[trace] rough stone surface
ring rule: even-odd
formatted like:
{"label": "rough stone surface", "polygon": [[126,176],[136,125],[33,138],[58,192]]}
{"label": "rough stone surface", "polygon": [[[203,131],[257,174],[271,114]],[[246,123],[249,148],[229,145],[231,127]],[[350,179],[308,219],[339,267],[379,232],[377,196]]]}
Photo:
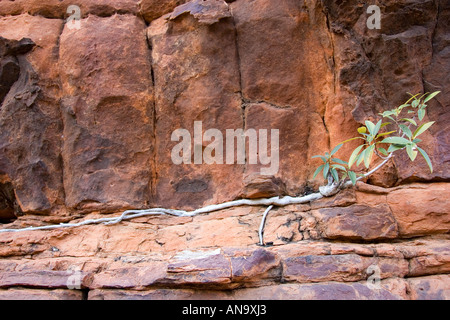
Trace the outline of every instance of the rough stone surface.
{"label": "rough stone surface", "polygon": [[[445,0],[389,0],[378,3],[382,16],[380,31],[367,29],[367,4],[360,1],[276,0],[112,0],[80,0],[74,3],[67,0],[0,0],[0,228],[18,228],[117,216],[125,210],[154,207],[189,209],[236,199],[310,194],[323,184],[322,177],[311,178],[321,159],[311,159],[352,136],[365,119],[377,120],[378,113],[405,102],[408,93],[442,91],[429,105],[425,120],[437,123],[420,138],[433,163],[433,174],[420,156],[412,165],[406,154],[398,154],[387,166],[357,186],[312,203],[274,208],[268,214],[261,247],[258,232],[265,207],[239,207],[191,217],[156,216],[142,217],[114,225],[94,225],[48,231],[0,232],[0,299],[449,299],[450,248],[449,191],[449,41],[450,4]],[[227,150],[226,129],[248,131],[279,130],[279,166],[267,176],[262,173],[269,166],[262,161],[252,162],[253,150],[260,161],[266,153],[262,145],[251,145],[248,139],[244,161],[238,162],[237,145]],[[172,151],[181,141],[171,135],[178,129],[186,129],[191,141],[184,155],[191,163],[175,164]],[[80,6],[80,29],[70,26],[68,7],[73,4]],[[339,152],[339,157],[346,160],[356,145],[349,142]],[[374,276],[380,277],[380,289],[370,288]],[[234,164],[226,163],[226,152],[234,151]],[[224,139],[222,159],[220,149],[217,129]],[[273,142],[268,138],[268,154]]]}
{"label": "rough stone surface", "polygon": [[343,237],[351,239],[370,240],[388,238],[396,238],[398,235],[398,228],[394,217],[387,205],[381,205],[372,207],[358,204],[347,207],[341,207],[317,210],[312,213],[318,220],[319,228],[323,228],[322,232],[325,238],[333,239]]}
{"label": "rough stone surface", "polygon": [[126,207],[132,208],[145,206],[149,204],[153,174],[152,167],[153,129],[153,89],[150,71],[150,57],[144,32],[145,24],[132,15],[116,15],[107,18],[92,16],[80,21],[82,25],[80,30],[65,27],[60,38],[60,67],[63,96],[61,113],[64,121],[62,156],[64,167],[64,183],[67,207],[80,210],[87,209],[108,210]]}
{"label": "rough stone surface", "polygon": [[44,1],[36,0],[17,0],[13,1],[3,0],[0,3],[0,15],[18,15],[23,13],[27,13],[31,15],[39,15],[46,18],[61,19],[68,18],[74,11],[68,12],[69,6],[74,5],[79,6],[81,17],[86,17],[90,14],[100,16],[110,16],[117,13],[124,14],[124,13],[137,14],[139,13],[139,0],[79,0],[75,1],[67,0],[48,0]]}
{"label": "rough stone surface", "polygon": [[[224,136],[227,129],[242,129],[241,106],[237,52],[235,46],[236,39],[233,21],[228,17],[210,25],[203,23],[187,8],[186,14],[176,15],[169,20],[162,18],[153,22],[148,30],[148,35],[152,51],[152,58],[154,66],[156,127],[156,159],[158,178],[155,183],[157,205],[164,206],[195,208],[207,204],[218,203],[238,197],[242,182],[243,165],[227,165],[223,155],[218,161],[222,163],[205,164],[204,150],[210,143],[201,137],[199,142],[194,136],[194,121],[201,122],[201,127],[197,131],[202,137],[208,129],[218,129]],[[186,152],[191,164],[174,165],[171,150],[178,144],[177,140],[172,141],[172,133],[178,129],[188,130],[191,138],[192,153]],[[203,13],[212,16],[218,11],[208,6]],[[196,149],[200,155],[200,160],[193,157]]]}
{"label": "rough stone surface", "polygon": [[445,233],[450,231],[450,217],[449,213],[450,203],[450,193],[446,184],[440,183],[427,186],[423,185],[413,189],[403,190],[402,189],[394,191],[388,195],[387,200],[390,207],[395,217],[399,227],[400,234],[404,236],[413,236],[419,234]]}
{"label": "rough stone surface", "polygon": [[61,155],[60,151],[62,126],[58,102],[60,94],[59,89],[59,80],[57,68],[58,62],[58,49],[59,35],[63,24],[61,20],[56,19],[52,20],[26,14],[17,16],[5,17],[0,19],[1,36],[7,39],[15,40],[30,39],[36,45],[31,52],[17,52],[16,58],[20,67],[20,76],[14,83],[5,97],[0,109],[0,174],[5,174],[10,180],[14,188],[16,197],[22,211],[26,213],[48,213],[64,204],[64,191],[62,179]]}
{"label": "rough stone surface", "polygon": [[332,282],[316,284],[282,284],[257,288],[253,288],[236,290],[230,294],[218,291],[204,291],[159,289],[146,291],[130,291],[94,290],[88,295],[88,299],[93,300],[115,300],[119,299],[142,300],[208,300],[212,299],[219,300],[402,300],[407,298],[405,281],[393,279],[391,280],[382,282],[380,290],[370,290],[365,284],[359,283],[350,284],[344,283]]}
{"label": "rough stone surface", "polygon": [[449,275],[440,275],[442,276],[419,277],[408,281],[410,285],[411,295],[414,300],[450,300],[450,296]]}
{"label": "rough stone surface", "polygon": [[83,300],[83,295],[81,291],[77,291],[65,289],[48,290],[30,289],[8,289],[6,290],[0,289],[0,300]]}
{"label": "rough stone surface", "polygon": [[189,1],[187,0],[140,0],[139,5],[140,12],[145,20],[145,21],[149,23],[154,20],[161,17],[166,14],[171,12],[178,6]]}
{"label": "rough stone surface", "polygon": [[[256,0],[258,1],[240,1],[231,3],[231,10],[235,21],[237,36],[237,47],[240,59],[241,89],[244,102],[246,128],[280,129],[280,169],[278,175],[284,180],[291,193],[299,192],[314,170],[312,166],[317,162],[311,160],[311,156],[321,153],[321,150],[328,149],[328,139],[322,139],[328,134],[323,118],[333,90],[332,53],[332,46],[326,24],[326,19],[318,3],[312,2]],[[304,150],[297,153],[293,150]]]}

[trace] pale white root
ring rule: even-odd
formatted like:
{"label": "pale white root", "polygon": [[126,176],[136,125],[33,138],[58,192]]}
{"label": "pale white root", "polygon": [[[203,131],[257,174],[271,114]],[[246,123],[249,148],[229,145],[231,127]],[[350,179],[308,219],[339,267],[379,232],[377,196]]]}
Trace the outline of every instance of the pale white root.
{"label": "pale white root", "polygon": [[260,225],[259,232],[259,240],[260,240],[259,244],[262,246],[264,245],[263,237],[263,233],[264,231],[266,218],[268,214],[273,207],[273,205],[272,205],[268,207],[263,214],[263,217]]}
{"label": "pale white root", "polygon": [[38,230],[48,230],[62,228],[75,227],[92,224],[98,224],[102,223],[108,225],[116,224],[124,220],[128,220],[140,217],[155,215],[170,215],[180,217],[191,217],[196,215],[209,213],[225,209],[247,205],[248,206],[285,206],[295,204],[302,204],[318,200],[324,197],[321,193],[316,193],[301,197],[292,197],[288,196],[280,198],[280,197],[267,198],[263,199],[243,199],[227,202],[220,204],[207,206],[193,211],[188,211],[160,208],[156,208],[141,210],[127,210],[117,217],[94,219],[87,220],[77,223],[63,223],[55,225],[42,226],[38,227],[31,227],[19,229],[1,229],[0,233],[9,232],[31,231]]}
{"label": "pale white root", "polygon": [[[259,199],[242,199],[204,207],[193,211],[189,211],[160,208],[156,208],[140,210],[128,210],[123,212],[120,216],[115,217],[85,220],[77,223],[63,223],[55,225],[51,225],[35,227],[30,227],[18,229],[0,229],[0,233],[42,230],[49,230],[63,228],[76,227],[93,224],[98,224],[102,223],[106,225],[111,225],[119,223],[124,220],[129,220],[140,217],[155,215],[170,215],[180,217],[191,217],[196,215],[209,213],[234,207],[245,206],[269,206],[263,215],[263,219],[259,230],[260,244],[263,245],[262,235],[267,214],[274,206],[282,207],[283,206],[309,203],[323,198],[332,196],[338,193],[343,189],[352,186],[351,180],[344,183],[333,183],[329,181],[328,185],[319,188],[320,192],[300,197],[290,197],[290,196]],[[385,160],[372,170],[357,179],[359,181],[369,176],[377,171],[387,163],[393,156],[392,152]]]}

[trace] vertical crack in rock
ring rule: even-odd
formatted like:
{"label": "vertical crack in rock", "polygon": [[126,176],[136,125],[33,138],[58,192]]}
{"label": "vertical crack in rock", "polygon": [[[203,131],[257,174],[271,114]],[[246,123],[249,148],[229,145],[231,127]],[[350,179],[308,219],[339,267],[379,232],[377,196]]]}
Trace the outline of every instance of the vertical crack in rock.
{"label": "vertical crack in rock", "polygon": [[[247,105],[243,92],[242,73],[241,59],[239,45],[239,35],[236,24],[235,18],[233,14],[232,8],[228,5],[228,9],[230,13],[233,25],[235,36],[234,34],[235,40],[235,46],[236,52],[237,66],[239,81],[239,93],[241,101],[242,117],[242,129],[244,133],[247,128],[247,123],[246,119],[247,115],[246,113]],[[243,167],[243,174],[245,174],[247,167],[248,159],[248,155],[246,151],[245,156],[245,163]]]}
{"label": "vertical crack in rock", "polygon": [[[224,1],[194,1],[178,7],[172,13],[153,21],[146,32],[151,43],[155,84],[155,101],[157,116],[156,130],[158,138],[156,149],[156,161],[158,176],[156,183],[156,201],[159,205],[190,209],[205,205],[234,199],[240,191],[243,166],[227,163],[224,151],[220,156],[215,148],[211,155],[212,159],[205,159],[205,151],[212,139],[221,138],[225,141],[227,129],[241,129],[245,124],[243,117],[239,64],[236,49],[235,28],[228,6]],[[172,160],[174,147],[186,142],[189,138],[189,148],[180,150],[179,154],[190,153],[187,157],[189,161],[184,158],[176,165]],[[180,137],[178,143],[170,138],[177,129],[183,129],[190,137]],[[208,142],[204,135],[209,129],[215,129],[216,134]],[[192,186],[202,184],[206,188],[187,188],[184,186]],[[222,137],[217,134],[219,130]]]}
{"label": "vertical crack in rock", "polygon": [[[430,39],[431,55],[430,60],[428,65],[424,67],[421,71],[421,79],[424,93],[425,91],[426,93],[426,88],[432,85],[425,80],[425,75],[424,75],[426,68],[430,66],[433,62],[433,59],[435,55],[435,40],[440,18],[441,9],[440,0],[436,0],[436,10],[435,23]],[[439,101],[435,99],[435,103],[439,103]]]}
{"label": "vertical crack in rock", "polygon": [[[61,129],[62,131],[61,135],[62,137],[59,142],[60,142],[59,149],[58,161],[61,174],[61,181],[62,197],[63,203],[60,205],[64,205],[66,200],[66,193],[64,179],[65,175],[64,160],[62,152],[64,145],[64,128],[65,124],[62,110],[63,109],[62,101],[60,97],[58,103],[60,108],[58,108],[61,125]],[[61,37],[65,28],[66,20],[64,20],[60,28],[59,33],[53,53],[59,66],[60,60],[60,45]],[[59,90],[62,94],[62,81],[60,72],[58,72],[58,80]]]}
{"label": "vertical crack in rock", "polygon": [[156,194],[156,184],[158,177],[156,153],[157,146],[158,142],[157,131],[156,129],[157,125],[156,95],[156,80],[154,68],[154,63],[152,53],[152,44],[147,32],[145,32],[146,40],[149,53],[150,67],[150,72],[153,91],[152,112],[152,118],[153,126],[152,131],[153,141],[153,145],[151,157],[151,173],[149,179],[149,185],[151,197],[151,202],[155,198]]}

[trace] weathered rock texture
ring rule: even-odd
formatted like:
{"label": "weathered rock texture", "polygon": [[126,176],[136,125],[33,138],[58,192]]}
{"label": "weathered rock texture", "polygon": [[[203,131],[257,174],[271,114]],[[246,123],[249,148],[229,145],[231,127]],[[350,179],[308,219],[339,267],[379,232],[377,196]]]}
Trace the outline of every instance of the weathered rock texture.
{"label": "weathered rock texture", "polygon": [[[408,92],[442,91],[430,104],[427,118],[437,123],[423,137],[424,149],[430,154],[435,170],[431,174],[422,158],[411,164],[406,154],[395,157],[391,164],[359,186],[313,204],[272,209],[263,234],[267,247],[256,246],[262,207],[242,207],[189,218],[160,217],[142,218],[112,226],[96,225],[70,229],[16,233],[0,233],[0,299],[129,299],[450,299],[449,133],[450,5],[447,0],[372,1],[381,8],[381,30],[369,30],[366,25],[368,1],[291,0],[116,0],[112,1],[0,0],[0,227],[14,228],[86,219],[119,213],[126,209],[156,207],[190,209],[239,198],[255,198],[309,193],[323,182],[311,177],[319,160],[310,158],[349,138],[366,118],[376,119],[378,113],[406,101]],[[230,164],[194,164],[194,150],[206,150],[211,141],[192,145],[192,164],[175,165],[171,158],[173,131],[186,128],[194,141],[194,122],[202,122],[201,135],[216,128],[225,136],[226,129],[280,129],[279,172],[273,176],[260,176],[264,164]],[[67,24],[69,4],[80,7],[79,30]],[[373,265],[381,269],[381,287],[374,291],[367,284]],[[342,159],[350,155],[352,144],[341,149]]]}

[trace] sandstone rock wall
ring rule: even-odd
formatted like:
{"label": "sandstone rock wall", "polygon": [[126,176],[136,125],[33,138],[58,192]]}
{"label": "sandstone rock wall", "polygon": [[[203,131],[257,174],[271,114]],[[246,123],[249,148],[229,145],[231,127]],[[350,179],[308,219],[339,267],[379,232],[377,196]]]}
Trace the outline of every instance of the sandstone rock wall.
{"label": "sandstone rock wall", "polygon": [[[264,239],[274,247],[256,248],[261,208],[240,208],[192,218],[142,218],[113,227],[95,226],[59,231],[0,234],[0,297],[47,297],[63,299],[152,298],[336,298],[391,298],[408,299],[449,298],[449,157],[448,109],[450,102],[449,2],[444,0],[373,1],[382,8],[381,30],[367,29],[367,1],[271,0],[149,0],[77,1],[0,0],[0,222],[1,227],[23,227],[117,214],[126,209],[156,207],[190,209],[247,196],[299,195],[317,188],[323,181],[311,179],[318,160],[310,158],[349,138],[366,118],[376,119],[378,113],[400,104],[408,98],[407,92],[442,91],[429,106],[428,118],[437,123],[423,136],[424,148],[432,159],[435,171],[431,174],[422,158],[411,164],[406,155],[396,157],[390,165],[353,191],[306,206],[289,206],[270,213]],[[171,158],[172,132],[182,127],[193,133],[195,121],[202,121],[203,129],[280,129],[280,169],[273,179],[260,179],[261,164],[174,165]],[[382,270],[382,290],[367,290],[367,268],[377,264]],[[67,290],[68,267],[76,267],[83,274],[83,290]],[[80,29],[74,29],[67,21],[69,4],[80,7]],[[351,152],[352,144],[342,148],[343,158]]]}
{"label": "sandstone rock wall", "polygon": [[[258,246],[258,229],[262,209],[242,207],[194,217],[146,217],[112,226],[96,225],[50,231],[32,231],[17,233],[0,233],[0,298],[61,299],[326,299],[450,299],[450,293],[450,222],[448,211],[450,197],[445,183],[419,184],[391,189],[374,188],[368,185],[361,185],[356,189],[310,204],[274,209],[269,215],[264,233],[265,247]],[[367,284],[376,270],[380,285],[374,289]],[[406,200],[397,196],[408,192],[411,200],[405,213]],[[431,195],[442,194],[444,203]]]}
{"label": "sandstone rock wall", "polygon": [[169,154],[176,142],[171,141],[171,133],[180,127],[192,131],[194,121],[203,121],[203,129],[280,129],[280,169],[277,176],[285,182],[288,194],[300,194],[308,187],[317,187],[320,181],[310,181],[317,162],[310,157],[354,135],[358,123],[402,102],[407,97],[406,92],[441,90],[441,94],[430,107],[429,117],[438,123],[424,139],[436,169],[430,175],[423,160],[411,165],[405,157],[397,157],[393,166],[371,179],[371,183],[387,187],[414,181],[440,181],[448,179],[448,113],[444,112],[449,103],[447,71],[448,64],[448,4],[444,1],[425,1],[385,2],[382,6],[382,30],[369,30],[366,26],[366,6],[357,1],[337,4],[333,1],[230,1],[195,1],[185,4],[180,1],[78,1],[81,12],[80,30],[66,24],[68,1],[0,1],[0,35],[11,40],[31,39],[36,45],[30,52],[6,55],[21,60],[21,74],[29,73],[28,80],[17,81],[5,95],[0,118],[2,128],[1,173],[13,186],[22,211],[27,214],[53,214],[60,217],[74,212],[111,211],[152,205],[191,208],[232,199],[242,194],[244,177],[260,171],[262,165],[174,165]]}

